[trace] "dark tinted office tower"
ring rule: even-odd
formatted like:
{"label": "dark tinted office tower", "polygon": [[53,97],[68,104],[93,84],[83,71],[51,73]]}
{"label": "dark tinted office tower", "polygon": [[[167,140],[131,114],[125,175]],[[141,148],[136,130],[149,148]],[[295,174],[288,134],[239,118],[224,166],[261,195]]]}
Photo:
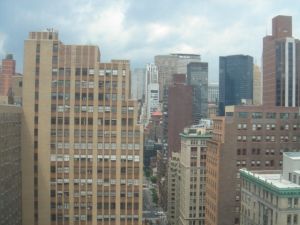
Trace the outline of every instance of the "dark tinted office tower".
{"label": "dark tinted office tower", "polygon": [[207,117],[208,105],[208,63],[202,62],[192,62],[187,65],[187,84],[192,86],[193,88],[193,102],[192,109],[193,117],[193,121],[195,124],[199,123],[199,122],[201,118],[205,118]]}
{"label": "dark tinted office tower", "polygon": [[233,55],[231,56],[221,56],[219,59],[219,115],[224,115],[225,106],[230,105],[239,105],[242,100],[253,100],[253,57],[246,55]]}
{"label": "dark tinted office tower", "polygon": [[296,39],[292,37],[292,17],[288,16],[278,16],[272,19],[272,35],[268,35],[263,38],[263,104],[270,106],[300,106],[300,63],[298,63],[300,59],[300,40]]}

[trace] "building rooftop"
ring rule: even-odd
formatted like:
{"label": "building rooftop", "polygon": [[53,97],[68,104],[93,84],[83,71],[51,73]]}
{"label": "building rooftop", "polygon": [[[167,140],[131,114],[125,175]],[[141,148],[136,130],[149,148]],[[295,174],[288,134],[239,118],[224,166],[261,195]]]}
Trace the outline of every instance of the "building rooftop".
{"label": "building rooftop", "polygon": [[286,152],[285,154],[292,159],[298,160],[299,158],[300,160],[300,152]]}
{"label": "building rooftop", "polygon": [[258,185],[263,187],[269,191],[279,195],[287,196],[300,195],[300,185],[291,182],[291,181],[284,179],[281,173],[281,171],[277,170],[276,171],[272,170],[266,171],[252,171],[252,172],[245,169],[241,169],[240,171],[241,177],[254,183],[258,184]]}

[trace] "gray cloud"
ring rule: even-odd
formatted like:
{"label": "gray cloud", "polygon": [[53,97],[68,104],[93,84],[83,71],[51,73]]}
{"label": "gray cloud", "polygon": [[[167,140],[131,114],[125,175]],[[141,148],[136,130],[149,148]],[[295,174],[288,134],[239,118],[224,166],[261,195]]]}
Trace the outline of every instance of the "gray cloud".
{"label": "gray cloud", "polygon": [[197,53],[201,54],[204,61],[208,61],[210,66],[210,80],[218,81],[218,59],[219,55],[238,54],[249,54],[255,57],[257,62],[260,63],[262,37],[271,30],[271,18],[279,14],[286,14],[294,16],[294,36],[300,37],[299,32],[300,22],[296,25],[300,18],[299,13],[300,3],[290,0],[229,0],[225,1],[221,0],[184,1],[176,0],[155,0],[151,1],[141,0],[92,0],[36,1],[32,0],[24,1],[11,0],[0,2],[0,33],[6,33],[6,40],[4,45],[0,35],[0,55],[5,49],[15,54],[18,61],[18,69],[22,68],[21,64],[23,51],[23,41],[30,30],[38,30],[53,27],[59,30],[61,39],[65,44],[79,43],[98,44],[101,50],[103,60],[107,61],[113,58],[126,58],[131,60],[133,67],[143,67],[147,62],[152,62],[155,55],[177,52]]}

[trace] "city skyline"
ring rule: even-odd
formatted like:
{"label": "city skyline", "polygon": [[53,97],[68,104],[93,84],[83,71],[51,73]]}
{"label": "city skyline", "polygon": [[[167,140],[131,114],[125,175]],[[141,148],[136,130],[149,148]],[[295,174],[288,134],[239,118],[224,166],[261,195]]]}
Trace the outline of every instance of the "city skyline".
{"label": "city skyline", "polygon": [[[125,58],[131,61],[132,68],[143,67],[147,64],[154,61],[154,56],[159,54],[180,53],[189,53],[200,54],[203,60],[210,64],[209,81],[215,83],[218,79],[218,56],[237,54],[248,54],[254,57],[254,63],[261,64],[262,44],[261,37],[271,33],[271,18],[277,15],[283,14],[292,16],[296,25],[300,15],[297,10],[300,6],[297,2],[279,0],[275,2],[269,0],[263,1],[251,1],[230,0],[225,3],[219,0],[212,0],[205,2],[171,2],[167,0],[150,4],[134,1],[85,1],[79,0],[75,1],[65,1],[55,5],[56,1],[49,3],[34,3],[34,1],[19,2],[13,1],[4,1],[0,3],[0,9],[10,9],[1,11],[0,18],[0,58],[4,57],[6,53],[13,53],[17,61],[17,72],[22,71],[23,62],[23,41],[29,31],[45,29],[49,27],[59,31],[63,39],[69,43],[92,44],[101,46],[103,56],[102,61],[107,61],[111,58]],[[294,37],[300,36],[300,28],[294,26]]]}

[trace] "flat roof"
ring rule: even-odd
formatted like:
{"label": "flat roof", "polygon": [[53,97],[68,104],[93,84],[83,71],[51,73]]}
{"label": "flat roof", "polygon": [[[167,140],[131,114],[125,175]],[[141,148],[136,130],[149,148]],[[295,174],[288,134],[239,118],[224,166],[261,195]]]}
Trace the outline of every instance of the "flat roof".
{"label": "flat roof", "polygon": [[289,158],[296,159],[300,159],[300,152],[285,152],[284,154],[288,156]]}
{"label": "flat roof", "polygon": [[288,180],[284,179],[281,174],[281,171],[254,171],[252,172],[245,169],[241,169],[240,172],[241,176],[246,179],[260,186],[277,195],[286,196],[286,197],[291,196],[300,195],[300,185],[293,183]]}

